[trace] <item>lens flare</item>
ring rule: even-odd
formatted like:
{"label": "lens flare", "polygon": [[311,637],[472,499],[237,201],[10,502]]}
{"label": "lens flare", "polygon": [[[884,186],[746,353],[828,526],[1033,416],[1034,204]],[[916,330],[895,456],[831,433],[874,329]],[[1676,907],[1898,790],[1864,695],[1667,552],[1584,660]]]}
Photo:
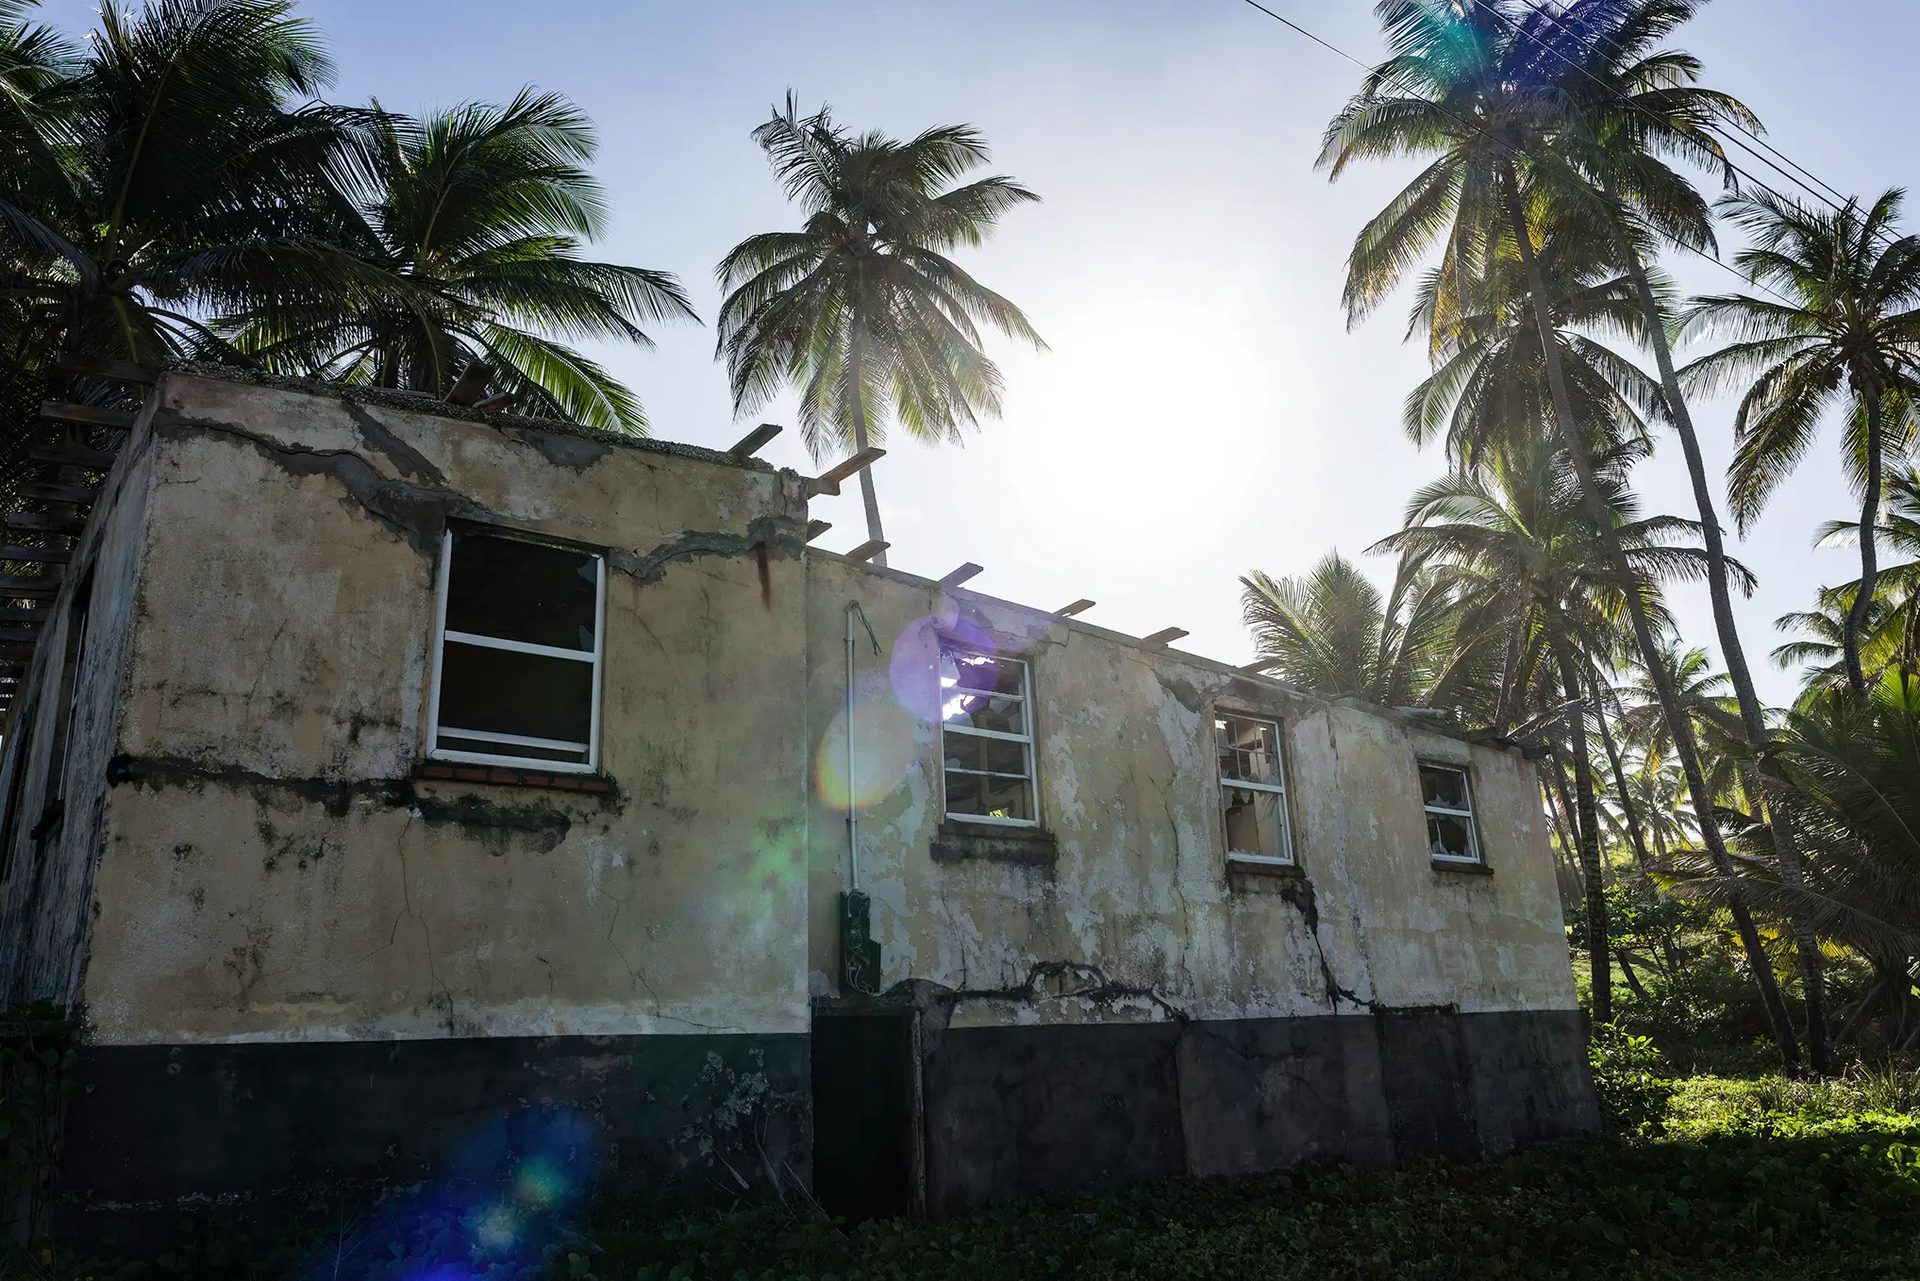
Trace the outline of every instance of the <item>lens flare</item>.
{"label": "lens flare", "polygon": [[815,752],[814,781],[818,796],[836,809],[868,808],[889,794],[903,779],[912,756],[914,726],[912,718],[893,697],[883,694],[870,694],[857,700],[852,709],[852,760],[848,760],[848,711],[843,708],[829,725]]}
{"label": "lens flare", "polygon": [[992,656],[997,652],[992,638],[973,621],[955,613],[945,612],[912,621],[895,641],[889,663],[889,679],[895,699],[922,722],[939,721],[946,698],[945,690],[957,682],[957,676],[941,658],[942,637],[967,649]]}

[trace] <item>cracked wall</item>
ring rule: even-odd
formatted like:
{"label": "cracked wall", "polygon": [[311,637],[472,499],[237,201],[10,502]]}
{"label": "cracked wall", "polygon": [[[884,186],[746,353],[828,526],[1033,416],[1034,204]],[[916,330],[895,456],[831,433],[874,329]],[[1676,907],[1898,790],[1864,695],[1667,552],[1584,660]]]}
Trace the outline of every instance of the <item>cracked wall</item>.
{"label": "cracked wall", "polygon": [[[175,374],[161,383],[161,414],[145,450],[147,562],[134,601],[133,654],[103,798],[106,811],[83,993],[95,1043],[701,1032],[793,1033],[806,1029],[803,814],[793,794],[808,757],[800,692],[803,494],[799,477],[662,447],[400,409],[390,399],[319,395]],[[419,779],[441,529],[452,516],[610,548],[602,712],[605,795]]]}
{"label": "cracked wall", "polygon": [[[857,754],[885,753],[858,812],[863,878],[883,956],[882,989],[912,982],[949,1010],[952,1028],[1084,1022],[1139,1022],[1362,1014],[1378,1009],[1445,1006],[1467,1013],[1576,1008],[1533,765],[1511,751],[1469,744],[1390,712],[1305,696],[1280,684],[1017,606],[836,558],[808,558],[809,697],[817,755],[844,749],[823,727],[844,723],[844,607],[859,600],[885,652],[877,657],[857,633]],[[1002,652],[1030,660],[1041,820],[1058,850],[1050,863],[930,856],[942,815],[938,725],[903,709],[938,701],[898,689],[912,663],[895,660],[959,613],[985,630]],[[1215,706],[1281,719],[1285,731],[1298,878],[1229,871],[1217,805],[1211,719]],[[1435,869],[1429,861],[1415,763],[1426,758],[1470,767],[1489,876]],[[846,811],[815,792],[811,807],[810,971],[814,995],[831,998],[838,980],[837,896],[848,874]]]}

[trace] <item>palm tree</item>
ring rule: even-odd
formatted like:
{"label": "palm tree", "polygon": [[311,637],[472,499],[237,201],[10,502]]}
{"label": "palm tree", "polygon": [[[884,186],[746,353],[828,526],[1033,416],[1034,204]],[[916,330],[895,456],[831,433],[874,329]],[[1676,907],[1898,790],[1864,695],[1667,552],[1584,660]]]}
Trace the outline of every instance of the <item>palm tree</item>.
{"label": "palm tree", "polygon": [[[1781,644],[1770,653],[1775,664],[1784,669],[1800,667],[1804,688],[1800,701],[1802,706],[1847,682],[1842,641],[1853,598],[1851,592],[1830,588],[1819,592],[1815,610],[1786,612],[1775,620],[1777,630],[1798,634],[1798,638]],[[1876,682],[1906,646],[1905,610],[1895,611],[1882,596],[1871,604],[1862,633],[1861,666]]]}
{"label": "palm tree", "polygon": [[[1607,525],[1606,504],[1554,337],[1554,320],[1538,254],[1547,226],[1595,229],[1590,193],[1572,188],[1556,149],[1578,97],[1566,91],[1565,74],[1545,56],[1557,18],[1513,0],[1479,0],[1467,6],[1445,0],[1381,0],[1377,7],[1392,55],[1368,76],[1361,90],[1329,125],[1320,161],[1336,176],[1357,159],[1431,154],[1433,160],[1360,234],[1349,262],[1346,296],[1350,318],[1356,319],[1390,292],[1428,247],[1442,245],[1436,288],[1445,312],[1475,293],[1490,264],[1504,256],[1517,257],[1527,282],[1554,426],[1579,480],[1582,497],[1620,583],[1634,582],[1631,564]],[[1690,788],[1706,793],[1696,741],[1659,663],[1656,634],[1640,592],[1624,592],[1635,645],[1654,675]],[[1784,1061],[1798,1062],[1798,1043],[1750,917],[1734,915]],[[1715,864],[1731,868],[1731,857],[1709,811],[1700,815],[1703,839]]]}
{"label": "palm tree", "polygon": [[[750,235],[716,267],[726,297],[719,316],[719,354],[727,362],[736,412],[749,413],[790,383],[800,390],[799,421],[806,443],[817,460],[833,449],[863,451],[882,440],[890,418],[921,441],[958,441],[963,430],[1000,411],[1001,376],[981,350],[982,324],[1045,349],[1042,340],[1016,305],[978,283],[946,255],[957,247],[979,245],[1006,211],[1039,197],[1009,177],[995,175],[950,186],[990,158],[985,139],[970,125],[939,126],[904,142],[873,130],[856,136],[834,122],[827,108],[802,119],[790,92],[785,107],[754,132],[788,194],[807,214],[801,230]],[[885,542],[871,475],[863,468],[860,477],[869,540]]]}
{"label": "palm tree", "polygon": [[1916,343],[1920,343],[1920,237],[1891,237],[1903,196],[1892,188],[1865,209],[1852,200],[1833,213],[1818,212],[1771,193],[1731,198],[1725,206],[1753,243],[1735,259],[1747,278],[1776,296],[1765,300],[1746,293],[1699,297],[1684,318],[1687,332],[1695,336],[1730,335],[1733,343],[1690,364],[1683,375],[1696,387],[1716,392],[1747,384],[1735,420],[1737,447],[1729,477],[1734,514],[1743,530],[1752,524],[1774,488],[1806,452],[1827,409],[1843,406],[1849,416],[1845,456],[1861,501],[1860,536],[1861,579],[1841,635],[1843,662],[1851,689],[1863,698],[1868,684],[1860,660],[1861,637],[1876,586],[1878,522],[1886,460],[1903,453],[1914,438],[1911,400],[1917,385]]}
{"label": "palm tree", "polygon": [[[1378,543],[1376,550],[1394,551],[1421,565],[1444,565],[1456,572],[1462,610],[1492,632],[1534,637],[1559,677],[1551,698],[1562,710],[1566,755],[1573,777],[1573,826],[1584,883],[1594,1018],[1611,1021],[1609,948],[1595,784],[1586,729],[1590,702],[1587,675],[1592,655],[1610,653],[1626,597],[1599,529],[1589,520],[1578,477],[1562,452],[1537,445],[1529,455],[1495,457],[1473,473],[1456,473],[1419,490],[1409,504],[1404,530]],[[1646,447],[1636,442],[1615,447],[1596,458],[1596,474],[1606,489],[1608,529],[1627,552],[1635,574],[1633,592],[1647,597],[1647,607],[1664,620],[1664,612],[1650,585],[1657,579],[1700,576],[1704,566],[1698,549],[1671,540],[1696,533],[1692,523],[1669,517],[1642,518],[1626,482],[1628,468]]]}
{"label": "palm tree", "polygon": [[1242,617],[1253,636],[1258,663],[1292,685],[1331,697],[1354,697],[1385,707],[1419,707],[1460,713],[1470,720],[1487,706],[1489,646],[1471,643],[1478,632],[1467,634],[1468,645],[1456,644],[1459,601],[1441,575],[1420,572],[1411,562],[1402,560],[1387,598],[1350,562],[1333,551],[1303,577],[1277,579],[1257,570],[1242,578]]}
{"label": "palm tree", "polygon": [[[1710,603],[1746,738],[1757,749],[1767,742],[1770,731],[1732,611],[1730,576],[1712,490],[1687,401],[1675,367],[1664,306],[1646,267],[1648,252],[1662,242],[1705,254],[1716,252],[1712,218],[1704,197],[1667,162],[1676,159],[1706,169],[1731,185],[1737,177],[1718,134],[1729,125],[1755,134],[1763,129],[1756,115],[1736,98],[1700,86],[1701,64],[1691,54],[1658,46],[1696,14],[1704,0],[1577,0],[1558,17],[1556,55],[1575,72],[1567,86],[1579,101],[1561,145],[1570,163],[1596,190],[1604,218],[1646,316],[1645,339],[1653,350],[1666,406],[1685,459],[1708,558]],[[1830,1069],[1822,995],[1824,984],[1819,950],[1811,932],[1795,922],[1796,945],[1808,998],[1808,1049],[1817,1071]],[[1795,841],[1786,818],[1768,810],[1780,866],[1789,879],[1800,875]]]}
{"label": "palm tree", "polygon": [[468,362],[482,360],[523,411],[639,435],[647,428],[641,405],[631,390],[564,340],[609,340],[651,347],[644,323],[697,317],[678,279],[662,271],[582,259],[580,245],[604,233],[608,212],[601,188],[584,169],[597,147],[591,124],[561,95],[523,90],[505,106],[470,102],[416,121],[375,107],[367,115],[356,155],[365,180],[336,208],[338,237],[367,272],[367,286],[348,296],[329,291],[298,306],[260,308],[230,316],[223,327],[240,350],[273,368],[345,381],[443,394]]}
{"label": "palm tree", "polygon": [[32,320],[32,346],[92,351],[152,364],[225,348],[203,317],[239,303],[270,309],[357,275],[350,257],[327,239],[322,219],[346,132],[341,113],[310,102],[331,75],[331,64],[311,25],[293,16],[291,0],[157,0],[133,17],[109,6],[84,56],[68,64],[52,54],[46,36],[8,37],[16,53],[23,43],[42,54],[26,83],[38,83],[40,101],[6,128],[7,150],[28,163],[8,166],[0,196],[0,244],[13,290]]}

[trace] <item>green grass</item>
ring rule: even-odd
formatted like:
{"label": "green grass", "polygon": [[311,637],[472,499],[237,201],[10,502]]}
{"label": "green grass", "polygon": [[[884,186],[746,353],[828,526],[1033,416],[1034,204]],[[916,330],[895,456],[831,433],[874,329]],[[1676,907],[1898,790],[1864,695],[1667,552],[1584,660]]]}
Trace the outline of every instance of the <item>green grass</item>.
{"label": "green grass", "polygon": [[[1372,1173],[1330,1166],[1271,1176],[1166,1183],[1100,1195],[996,1207],[947,1223],[887,1222],[844,1228],[807,1209],[746,1209],[661,1219],[646,1206],[606,1196],[544,1274],[604,1281],[972,1278],[1169,1279],[1226,1277],[1323,1281],[1483,1281],[1502,1278],[1687,1281],[1737,1276],[1765,1281],[1920,1278],[1920,1070],[1862,1072],[1816,1084],[1779,1078],[1661,1080],[1648,1074],[1645,1039],[1622,1038],[1601,1052],[1611,1115],[1636,1115],[1639,1137],[1608,1136],[1536,1149],[1501,1162]],[[336,1269],[324,1248],[290,1273],[284,1243],[276,1255],[227,1248],[227,1267],[200,1256],[134,1272],[83,1265],[35,1272],[69,1281],[117,1276],[524,1279],[477,1256],[440,1256],[444,1271],[416,1257]],[[441,1245],[466,1239],[458,1223],[435,1227]]]}

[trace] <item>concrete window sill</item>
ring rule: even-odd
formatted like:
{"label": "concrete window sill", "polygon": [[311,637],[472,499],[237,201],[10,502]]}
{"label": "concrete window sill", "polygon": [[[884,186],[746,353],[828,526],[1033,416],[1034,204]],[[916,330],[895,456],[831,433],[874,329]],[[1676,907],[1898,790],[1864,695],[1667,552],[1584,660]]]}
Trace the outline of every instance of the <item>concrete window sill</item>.
{"label": "concrete window sill", "polygon": [[1305,873],[1298,864],[1270,864],[1229,858],[1225,865],[1230,876],[1245,876],[1300,880],[1305,878]]}
{"label": "concrete window sill", "polygon": [[935,863],[994,862],[1039,867],[1051,871],[1057,862],[1057,842],[1052,833],[1042,829],[976,825],[947,821],[940,824],[929,849]]}
{"label": "concrete window sill", "polygon": [[543,771],[535,769],[467,764],[423,760],[414,768],[414,778],[423,780],[538,788],[601,795],[611,791],[611,780],[602,775]]}
{"label": "concrete window sill", "polygon": [[1475,876],[1490,876],[1493,870],[1483,863],[1452,862],[1435,859],[1430,859],[1430,865],[1436,872],[1460,874]]}

